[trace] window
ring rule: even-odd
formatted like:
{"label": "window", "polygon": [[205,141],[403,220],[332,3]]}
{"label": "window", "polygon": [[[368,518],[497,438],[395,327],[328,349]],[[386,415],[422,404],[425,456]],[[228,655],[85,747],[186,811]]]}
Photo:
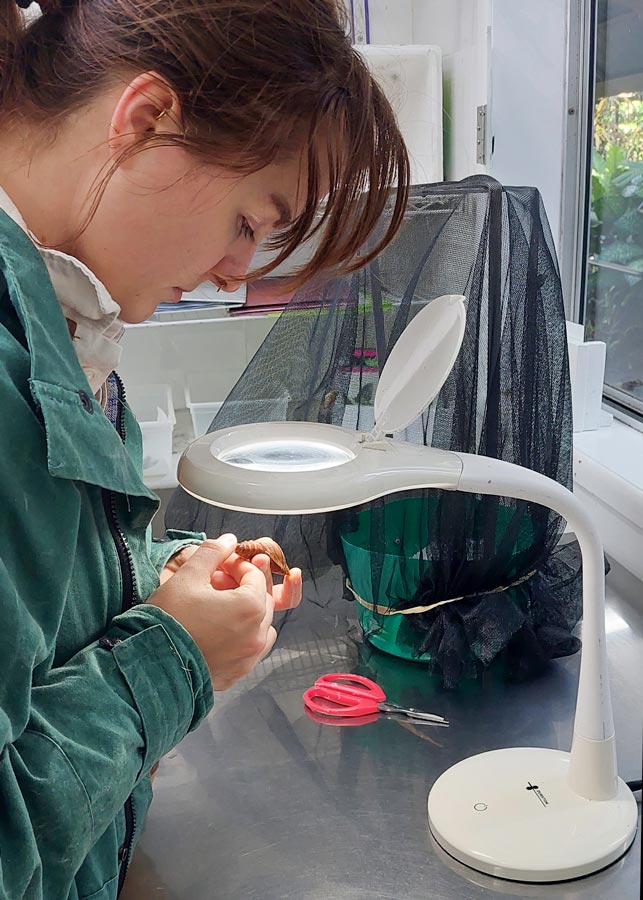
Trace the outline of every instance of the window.
{"label": "window", "polygon": [[604,341],[607,346],[605,396],[633,412],[643,413],[643,5],[642,0],[598,0],[593,6],[595,51],[591,140],[589,221],[587,225],[587,254],[584,287],[584,320],[587,338]]}

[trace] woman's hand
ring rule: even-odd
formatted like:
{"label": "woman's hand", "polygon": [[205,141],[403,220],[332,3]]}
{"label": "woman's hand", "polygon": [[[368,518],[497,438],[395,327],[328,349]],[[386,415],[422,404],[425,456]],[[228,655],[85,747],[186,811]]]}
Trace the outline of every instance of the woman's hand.
{"label": "woman's hand", "polygon": [[[266,576],[266,590],[273,595],[275,610],[283,610],[295,607],[299,604],[302,594],[302,574],[299,568],[290,569],[290,575],[284,578],[283,584],[274,585],[271,571],[269,558],[264,554],[259,554],[250,561]],[[193,555],[198,550],[198,545],[188,545],[168,560],[160,574],[160,584],[162,585],[178,571]],[[225,568],[223,567],[213,574],[212,583],[215,588],[222,590],[236,587]],[[237,560],[237,556],[234,552],[229,558],[230,562]]]}
{"label": "woman's hand", "polygon": [[295,568],[284,580],[284,584],[273,588],[269,560],[265,555],[259,555],[251,562],[241,560],[234,552],[237,543],[234,535],[225,535],[215,541],[209,540],[197,547],[187,548],[170,561],[170,571],[159,589],[146,602],[159,606],[179,621],[191,635],[201,650],[210,670],[214,690],[225,690],[253,669],[255,665],[269,653],[276,639],[276,632],[272,624],[274,608],[284,609],[296,606],[301,598],[301,571]]}
{"label": "woman's hand", "polygon": [[162,585],[179,570],[179,569],[196,551],[199,545],[189,545],[182,548],[179,552],[175,554],[169,559],[160,573],[160,584]]}

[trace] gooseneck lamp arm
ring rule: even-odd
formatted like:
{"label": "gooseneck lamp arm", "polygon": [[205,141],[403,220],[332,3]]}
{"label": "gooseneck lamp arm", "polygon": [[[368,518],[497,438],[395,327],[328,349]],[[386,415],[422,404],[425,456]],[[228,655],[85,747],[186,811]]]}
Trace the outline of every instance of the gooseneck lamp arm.
{"label": "gooseneck lamp arm", "polygon": [[610,799],[617,794],[617,772],[613,718],[607,666],[605,619],[605,574],[602,542],[593,521],[573,493],[546,476],[513,464],[475,455],[458,454],[463,466],[457,489],[466,492],[509,497],[539,504],[560,514],[574,531],[582,552],[583,606],[583,643],[569,776],[570,785],[576,793],[590,800]]}

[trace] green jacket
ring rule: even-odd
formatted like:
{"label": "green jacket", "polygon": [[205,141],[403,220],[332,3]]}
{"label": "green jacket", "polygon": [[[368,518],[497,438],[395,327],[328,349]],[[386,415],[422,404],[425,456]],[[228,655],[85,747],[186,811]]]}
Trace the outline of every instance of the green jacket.
{"label": "green jacket", "polygon": [[207,665],[190,636],[169,614],[141,603],[158,587],[158,573],[170,556],[196,536],[153,544],[148,526],[159,502],[142,481],[140,429],[123,403],[116,429],[93,398],[76,356],[66,323],[43,262],[25,233],[0,211],[0,676],[0,899],[107,900],[115,898],[152,796],[149,772],[154,763],[199,724],[214,703]]}

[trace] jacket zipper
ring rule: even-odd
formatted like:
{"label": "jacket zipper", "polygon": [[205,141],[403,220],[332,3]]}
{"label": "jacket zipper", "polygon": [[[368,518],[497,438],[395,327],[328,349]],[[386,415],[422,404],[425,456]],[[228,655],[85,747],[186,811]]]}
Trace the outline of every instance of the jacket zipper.
{"label": "jacket zipper", "polygon": [[[127,539],[119,525],[116,507],[116,493],[103,488],[102,497],[109,527],[118,555],[122,579],[122,611],[128,610],[136,603],[138,593],[133,558]],[[124,805],[125,825],[125,840],[119,851],[119,873],[117,897],[121,892],[129,865],[136,826],[136,816],[131,794]],[[126,400],[124,385],[118,375],[113,373],[117,383],[118,397],[118,406],[115,427],[124,444],[126,437],[123,412]]]}
{"label": "jacket zipper", "polygon": [[136,817],[131,795],[126,802],[124,808],[126,827],[125,841],[119,852],[119,873],[117,893],[117,898],[121,893],[129,866],[132,849],[132,844],[136,826]]}

